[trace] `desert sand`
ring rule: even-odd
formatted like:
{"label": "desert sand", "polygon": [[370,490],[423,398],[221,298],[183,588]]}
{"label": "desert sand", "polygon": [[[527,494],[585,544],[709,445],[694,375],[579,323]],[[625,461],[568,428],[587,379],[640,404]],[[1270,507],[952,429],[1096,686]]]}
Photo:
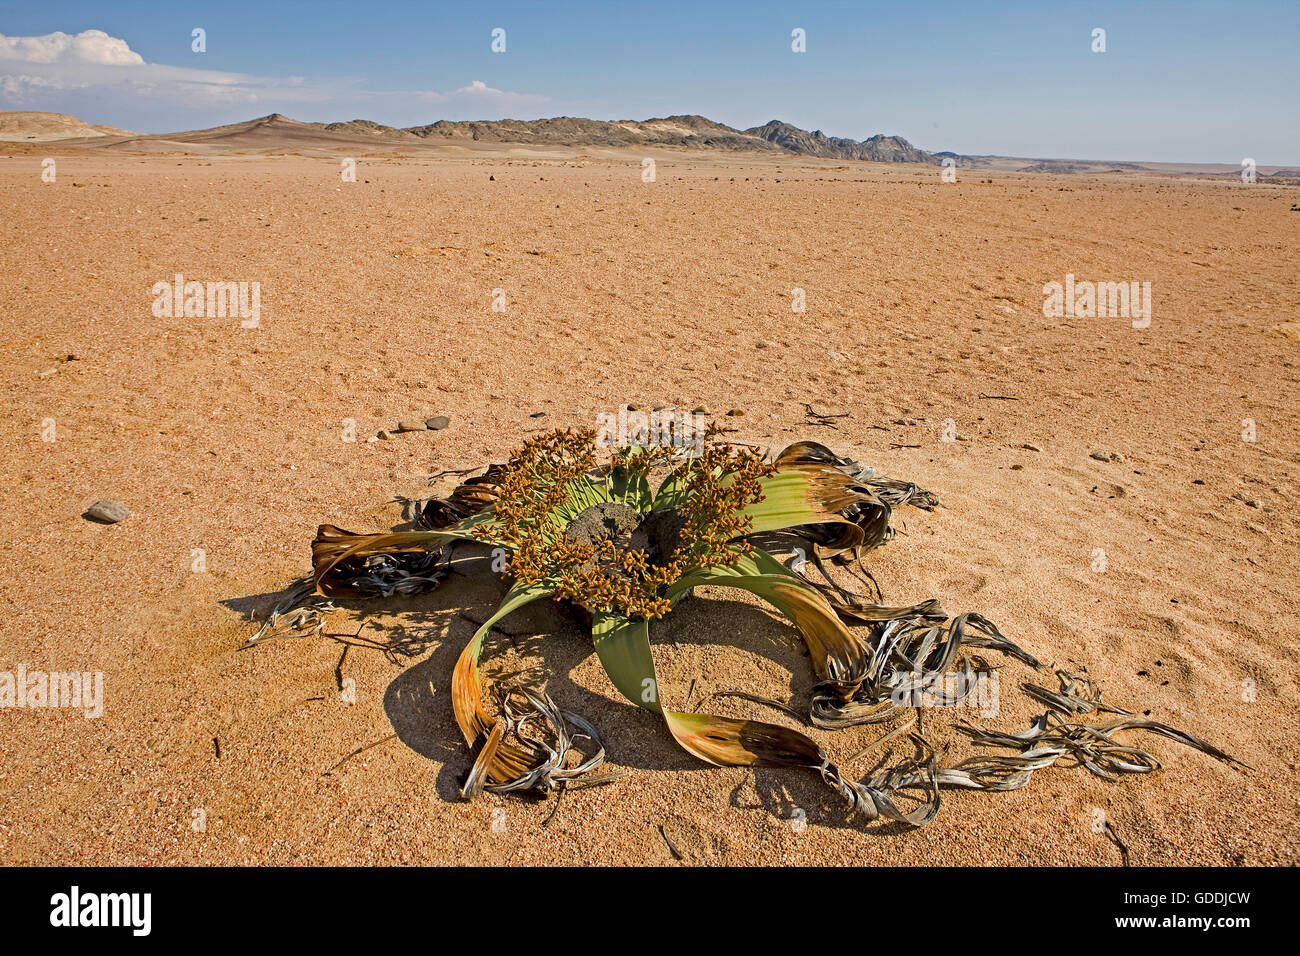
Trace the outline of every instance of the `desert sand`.
{"label": "desert sand", "polygon": [[[340,157],[147,155],[27,145],[0,159],[4,403],[0,667],[104,673],[103,716],[66,709],[0,710],[0,860],[8,864],[508,863],[647,864],[686,864],[1120,864],[1119,848],[1093,828],[1100,808],[1136,865],[1297,863],[1297,604],[1300,467],[1299,340],[1274,327],[1296,320],[1300,286],[1300,187],[1135,175],[1062,175],[969,171],[947,184],[935,168],[658,153],[656,182],[643,182],[639,154],[508,148],[358,159],[356,183],[340,180]],[[706,767],[678,749],[656,718],[627,704],[608,682],[580,629],[553,609],[511,619],[495,646],[544,665],[553,697],[600,728],[620,781],[543,800],[491,795],[463,803],[456,792],[473,760],[451,718],[450,672],[459,650],[501,594],[492,574],[454,575],[434,593],[337,613],[324,628],[364,647],[324,635],[240,650],[284,588],[309,568],[309,542],[320,521],[364,532],[402,524],[393,495],[427,496],[429,474],[501,460],[523,437],[554,426],[594,426],[597,414],[627,404],[709,408],[744,441],[779,447],[809,437],[938,493],[944,508],[896,511],[897,539],[867,558],[891,603],[940,597],[949,611],[979,610],[1047,664],[1088,672],[1111,701],[1208,739],[1251,767],[1235,768],[1156,736],[1133,735],[1164,767],[1110,783],[1078,767],[1053,767],[1013,794],[946,792],[939,819],[921,831],[854,818],[812,774]],[[654,631],[665,697],[681,706],[729,688],[805,703],[813,680],[796,633],[746,594],[703,590]],[[1150,327],[1121,318],[1044,318],[1042,286],[1065,278],[1152,283]],[[258,328],[232,317],[156,318],[151,287],[174,278],[261,283]],[[1001,728],[1021,731],[1041,709],[1018,691],[1024,679],[1055,686],[1050,674],[993,656],[1002,676]],[[971,712],[930,711],[925,732],[955,760],[968,746],[951,726]],[[812,734],[839,761],[880,733],[864,727]],[[449,428],[366,441],[401,419],[447,414]],[[112,526],[81,517],[101,497],[127,503],[132,515]],[[787,720],[752,704],[731,700],[716,712]],[[814,426],[804,404],[844,417]],[[42,182],[42,157],[57,159],[57,182]],[[805,290],[807,312],[792,312],[793,289]]]}

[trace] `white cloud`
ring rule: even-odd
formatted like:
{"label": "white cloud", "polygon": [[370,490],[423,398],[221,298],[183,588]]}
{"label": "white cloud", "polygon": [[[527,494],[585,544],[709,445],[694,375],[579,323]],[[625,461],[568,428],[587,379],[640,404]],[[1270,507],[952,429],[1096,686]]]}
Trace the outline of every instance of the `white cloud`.
{"label": "white cloud", "polygon": [[[192,110],[246,108],[253,112],[291,112],[298,107],[316,107],[310,111],[334,119],[366,109],[378,110],[389,117],[403,117],[412,124],[431,120],[418,112],[432,102],[449,114],[469,110],[504,116],[513,110],[527,109],[547,102],[545,97],[495,89],[480,79],[456,90],[372,91],[357,79],[314,80],[300,76],[277,77],[149,63],[124,41],[97,29],[73,35],[61,32],[29,37],[0,36],[0,102],[73,113],[81,101],[90,100],[113,111],[134,112],[162,109],[173,115],[183,115]],[[111,115],[96,121],[115,122]]]}
{"label": "white cloud", "polygon": [[142,65],[146,62],[141,56],[130,49],[126,41],[113,37],[102,31],[93,29],[74,35],[59,32],[33,37],[7,37],[0,34],[0,60],[7,60],[41,64],[81,62],[109,66],[127,66]]}
{"label": "white cloud", "polygon": [[239,103],[254,104],[265,95],[278,94],[278,87],[291,85],[289,81],[230,72],[147,63],[142,56],[131,50],[127,42],[96,29],[73,35],[61,32],[31,37],[0,36],[0,95],[12,102],[25,103],[35,96],[52,91],[96,91],[112,96],[174,101],[193,106]]}
{"label": "white cloud", "polygon": [[[455,105],[483,110],[498,110],[504,113],[514,110],[531,109],[547,102],[547,98],[543,96],[505,91],[491,87],[481,80],[473,80],[470,84],[450,92],[420,91],[409,95],[417,96],[424,101],[446,105]],[[378,99],[408,95],[396,92],[368,94]]]}

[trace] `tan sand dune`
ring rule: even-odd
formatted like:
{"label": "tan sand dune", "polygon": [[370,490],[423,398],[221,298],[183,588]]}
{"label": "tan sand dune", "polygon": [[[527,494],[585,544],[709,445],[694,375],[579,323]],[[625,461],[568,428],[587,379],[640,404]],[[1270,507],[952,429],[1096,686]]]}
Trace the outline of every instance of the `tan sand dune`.
{"label": "tan sand dune", "polygon": [[[1094,827],[1101,811],[1138,865],[1298,862],[1300,613],[1300,351],[1277,327],[1297,321],[1300,188],[1183,181],[1139,173],[1064,176],[980,171],[945,185],[934,167],[713,157],[660,150],[656,182],[643,182],[638,153],[499,150],[362,159],[355,184],[341,181],[340,157],[148,156],[113,150],[57,149],[57,182],[42,183],[39,154],[0,159],[0,295],[5,303],[0,521],[9,542],[0,576],[0,667],[104,673],[103,716],[51,709],[0,712],[0,861],[7,863],[669,863],[666,833],[687,864],[1120,863],[1119,849]],[[493,794],[465,804],[455,794],[470,765],[446,693],[455,656],[500,594],[490,575],[454,576],[437,592],[330,619],[327,635],[239,651],[282,588],[308,568],[308,544],[319,521],[375,531],[402,523],[391,496],[428,494],[427,475],[497,460],[525,436],[553,426],[584,426],[624,403],[710,408],[744,441],[773,446],[811,437],[937,492],[944,508],[896,514],[899,537],[867,559],[889,599],[984,612],[1034,655],[1099,680],[1108,700],[1209,739],[1254,768],[1242,771],[1160,738],[1139,738],[1164,768],[1108,783],[1079,768],[1053,767],[1013,794],[945,793],[941,816],[922,832],[860,823],[817,781],[793,772],[706,768],[676,748],[658,722],[620,699],[577,628],[544,608],[495,639],[506,661],[544,662],[552,695],[599,727],[622,781],[539,802]],[[683,704],[731,688],[805,702],[812,680],[795,633],[746,595],[710,589],[669,618],[656,637],[665,697]],[[1042,287],[1069,274],[1085,280],[1152,282],[1152,320],[1044,317]],[[260,282],[260,325],[245,329],[237,317],[156,318],[152,288],[180,273],[199,281]],[[1037,711],[1017,685],[1052,677],[998,658],[1005,698],[997,726],[1022,731]],[[969,711],[926,713],[926,734],[959,757],[970,747],[953,728]],[[225,134],[244,143],[329,140],[274,122]],[[841,761],[879,733],[859,728],[813,735]],[[402,418],[448,414],[449,428],[367,442]],[[87,522],[81,512],[101,497],[123,501],[132,514],[115,526]],[[808,421],[805,402],[845,416],[826,428]],[[720,713],[786,718],[735,700]],[[805,290],[807,312],[791,312],[794,289]]]}

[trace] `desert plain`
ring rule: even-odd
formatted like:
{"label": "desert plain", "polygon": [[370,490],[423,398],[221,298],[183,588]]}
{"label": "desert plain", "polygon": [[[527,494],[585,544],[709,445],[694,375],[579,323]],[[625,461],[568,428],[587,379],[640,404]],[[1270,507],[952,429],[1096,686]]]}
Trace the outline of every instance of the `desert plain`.
{"label": "desert plain", "polygon": [[[645,182],[640,153],[522,148],[357,156],[355,183],[342,180],[340,155],[117,153],[43,144],[13,146],[0,161],[0,333],[4,341],[0,670],[102,672],[102,716],[66,709],[0,709],[0,860],[7,864],[1087,864],[1132,865],[1297,863],[1300,558],[1300,186],[1150,174],[1059,175],[964,169],[949,183],[936,167],[656,151],[655,181]],[[946,792],[939,818],[921,830],[856,818],[812,773],[707,767],[679,749],[657,719],[618,696],[576,624],[550,608],[509,620],[496,645],[541,667],[553,697],[600,728],[617,781],[542,799],[493,794],[462,802],[457,791],[472,762],[448,701],[452,663],[503,590],[491,574],[455,574],[430,594],[343,608],[317,636],[244,647],[286,586],[306,572],[317,523],[375,532],[404,525],[395,496],[425,497],[455,480],[428,476],[502,460],[525,437],[553,427],[593,427],[598,414],[625,406],[705,408],[740,441],[775,447],[810,438],[939,494],[938,511],[895,510],[896,539],[866,558],[891,604],[939,597],[950,613],[977,609],[1050,667],[1040,672],[1002,657],[999,728],[1022,731],[1043,708],[1019,692],[1024,680],[1055,687],[1051,666],[1088,673],[1111,702],[1208,739],[1248,766],[1229,766],[1159,736],[1126,735],[1164,765],[1114,782],[1059,764],[1013,793]],[[813,678],[796,632],[745,593],[703,589],[654,631],[664,696],[681,705],[733,688],[805,705]],[[1151,319],[1044,316],[1044,284],[1076,280],[1151,283]],[[259,283],[260,317],[155,316],[153,286],[185,279]],[[954,760],[971,750],[952,725],[978,716],[958,709],[925,714],[926,735]],[[862,727],[811,734],[839,761],[882,732]],[[446,414],[449,427],[370,440],[400,421]],[[131,516],[109,526],[82,517],[99,498],[125,502]],[[788,721],[760,706],[732,699],[716,712]]]}

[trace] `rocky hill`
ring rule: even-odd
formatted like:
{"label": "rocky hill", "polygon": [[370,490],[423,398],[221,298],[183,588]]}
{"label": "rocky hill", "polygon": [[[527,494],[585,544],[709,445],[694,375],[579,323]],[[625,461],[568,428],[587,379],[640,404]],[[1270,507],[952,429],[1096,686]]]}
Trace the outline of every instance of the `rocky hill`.
{"label": "rocky hill", "polygon": [[917,148],[901,137],[878,134],[864,141],[827,136],[819,130],[808,132],[781,121],[773,120],[764,125],[745,130],[743,134],[756,137],[790,152],[826,158],[883,162],[937,163],[935,154]]}
{"label": "rocky hill", "polygon": [[92,138],[108,136],[130,136],[129,132],[110,126],[88,124],[73,116],[61,113],[30,111],[0,112],[0,141],[17,142],[53,142],[62,140]]}
{"label": "rocky hill", "polygon": [[207,149],[267,149],[279,144],[327,149],[351,143],[380,146],[452,145],[471,142],[568,147],[663,147],[799,155],[842,160],[938,164],[942,155],[915,148],[902,137],[877,135],[863,141],[827,136],[820,131],[809,132],[777,120],[742,131],[697,115],[679,115],[643,120],[603,121],[564,116],[537,120],[443,121],[401,129],[364,119],[328,123],[302,122],[277,113],[246,121],[212,128],[164,134],[133,134],[110,127],[94,127],[62,114],[0,113],[0,139],[101,137],[113,148],[155,150],[189,144]]}
{"label": "rocky hill", "polygon": [[502,121],[468,122],[441,121],[427,126],[413,127],[406,131],[418,136],[448,138],[467,137],[476,141],[573,146],[598,146],[621,147],[649,145],[730,150],[751,150],[772,151],[780,147],[698,115],[679,115],[642,121],[599,121],[581,118],[561,117],[531,121],[506,120]]}

